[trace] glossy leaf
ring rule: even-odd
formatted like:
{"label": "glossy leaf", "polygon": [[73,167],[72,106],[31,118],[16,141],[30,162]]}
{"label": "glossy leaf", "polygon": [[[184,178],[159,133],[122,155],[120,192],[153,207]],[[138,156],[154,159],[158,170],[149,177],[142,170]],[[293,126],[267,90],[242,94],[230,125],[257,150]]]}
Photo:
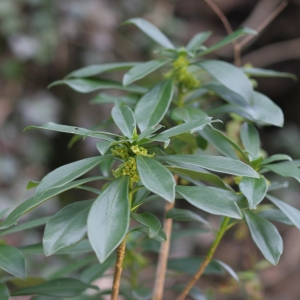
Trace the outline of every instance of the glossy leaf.
{"label": "glossy leaf", "polygon": [[121,105],[122,106],[115,106],[112,110],[112,118],[123,134],[125,136],[129,138],[132,138],[134,130],[135,130],[136,126],[136,122],[135,117],[133,112],[129,107]]}
{"label": "glossy leaf", "polygon": [[285,162],[281,163],[264,165],[264,169],[265,168],[271,171],[284,177],[291,177],[295,178],[299,183],[300,181],[300,169],[297,167],[291,162]]}
{"label": "glossy leaf", "polygon": [[194,36],[193,37],[188,43],[186,47],[187,50],[190,51],[196,51],[199,46],[200,46],[211,36],[212,32],[210,31],[206,32],[203,32],[199,33]]}
{"label": "glossy leaf", "polygon": [[212,126],[206,126],[198,133],[216,148],[219,152],[228,157],[237,160],[239,160],[239,158],[235,151],[235,150],[232,146],[232,144],[228,142],[229,138],[225,137],[225,135],[211,127]]}
{"label": "glossy leaf", "polygon": [[97,132],[83,128],[70,126],[57,124],[50,122],[40,126],[29,126],[25,128],[25,130],[32,129],[42,129],[67,133],[84,136],[88,136],[97,138],[112,142],[116,141],[115,140],[105,135],[107,133],[105,132]]}
{"label": "glossy leaf", "polygon": [[199,215],[192,211],[186,209],[182,209],[174,208],[168,211],[166,215],[166,218],[171,218],[177,221],[194,221],[199,222],[209,227],[211,227],[211,225],[204,219]]}
{"label": "glossy leaf", "polygon": [[253,240],[264,256],[268,261],[276,266],[283,251],[283,244],[282,239],[275,226],[268,221],[256,214],[248,210],[244,210],[243,212],[246,222],[248,226]]}
{"label": "glossy leaf", "polygon": [[266,194],[268,189],[268,185],[267,180],[263,177],[257,178],[243,177],[240,182],[239,185],[240,190],[244,195],[247,199],[249,203],[249,208],[251,209],[255,209],[258,204],[263,200]]}
{"label": "glossy leaf", "polygon": [[152,158],[150,158],[143,156],[135,156],[139,175],[142,182],[145,187],[152,192],[160,196],[170,202],[173,202],[175,197],[175,181],[173,176],[171,172],[169,171],[158,162]]}
{"label": "glossy leaf", "polygon": [[279,106],[278,106],[270,99],[266,96],[262,94],[255,91],[254,90],[252,101],[253,101],[252,108],[252,112],[249,110],[247,111],[251,114],[252,113],[252,117],[257,121],[263,124],[268,125],[272,125],[280,127],[282,127],[284,122],[284,117],[282,111]]}
{"label": "glossy leaf", "polygon": [[291,73],[281,72],[276,71],[272,70],[256,68],[242,68],[243,72],[246,74],[251,76],[252,77],[277,77],[292,78],[293,80],[297,80],[297,76]]}
{"label": "glossy leaf", "polygon": [[237,160],[220,156],[200,155],[188,154],[183,155],[175,155],[159,156],[155,156],[155,159],[165,161],[172,165],[172,162],[179,163],[187,165],[186,167],[187,169],[189,165],[201,167],[209,170],[241,176],[253,177],[258,178],[259,176],[251,167]]}
{"label": "glossy leaf", "polygon": [[48,88],[52,88],[53,86],[62,85],[66,85],[70,87],[72,89],[80,93],[88,93],[104,89],[114,89],[143,94],[143,93],[147,92],[147,89],[143,87],[137,85],[125,86],[118,82],[101,79],[81,79],[77,78],[79,79],[73,79],[59,80],[54,82],[48,86]]}
{"label": "glossy leaf", "polygon": [[207,60],[196,64],[206,71],[215,79],[228,89],[241,96],[247,103],[251,104],[251,102],[253,91],[252,86],[249,80],[245,74],[238,68],[226,62],[214,60]]}
{"label": "glossy leaf", "polygon": [[226,45],[231,43],[238,38],[243,35],[248,34],[256,35],[258,33],[254,30],[246,27],[243,27],[226,36],[226,37],[214,45],[212,46],[200,53],[200,55],[204,55],[214,51]]}
{"label": "glossy leaf", "polygon": [[43,203],[49,199],[61,193],[94,180],[101,179],[106,179],[103,177],[92,177],[90,178],[78,180],[53,188],[47,190],[40,196],[38,198],[34,196],[28,199],[21,204],[12,211],[4,222],[0,224],[0,229],[4,229],[9,227],[15,224],[22,216],[30,211],[34,208]]}
{"label": "glossy leaf", "polygon": [[159,232],[161,227],[161,224],[158,218],[154,215],[150,213],[146,212],[138,214],[132,213],[131,214],[131,218],[149,228],[148,234],[150,238],[153,238],[158,235]]}
{"label": "glossy leaf", "polygon": [[300,212],[299,210],[284,202],[270,195],[267,195],[266,197],[284,213],[289,220],[299,229],[300,229]]}
{"label": "glossy leaf", "polygon": [[147,128],[158,124],[162,119],[165,115],[169,107],[173,97],[174,89],[172,80],[169,79],[159,83],[156,85],[140,99],[136,107],[135,112],[137,123],[141,131],[143,131]]}
{"label": "glossy leaf", "polygon": [[116,256],[112,255],[106,261],[101,264],[98,263],[91,266],[85,269],[81,274],[80,278],[83,282],[90,283],[94,282],[94,281],[102,276],[106,270],[112,267],[115,261],[115,257]]}
{"label": "glossy leaf", "polygon": [[197,108],[191,107],[177,107],[171,110],[171,118],[176,121],[182,121],[182,120],[186,122],[198,119],[201,119],[208,116],[207,115],[203,110]]}
{"label": "glossy leaf", "polygon": [[75,244],[81,240],[85,236],[86,232],[86,226],[88,214],[91,206],[94,200],[87,200],[73,203],[64,207],[49,220],[46,225],[44,233],[43,242],[44,251],[46,256],[49,256],[61,249]]}
{"label": "glossy leaf", "polygon": [[241,219],[241,213],[235,201],[239,198],[239,196],[229,191],[212,187],[202,186],[176,186],[176,192],[180,195],[191,204],[196,207],[212,214],[219,215],[228,216],[237,219]]}
{"label": "glossy leaf", "polygon": [[123,85],[127,86],[128,85],[133,82],[145,77],[146,76],[151,73],[165,65],[168,61],[169,60],[153,60],[140,64],[135,67],[131,68],[124,76],[123,81]]}
{"label": "glossy leaf", "polygon": [[47,295],[57,297],[74,297],[83,293],[86,289],[90,288],[98,290],[98,287],[87,284],[77,279],[73,278],[60,278],[58,279],[54,279],[41,284],[20,289],[12,292],[11,294],[12,296],[31,295],[37,294],[40,295]]}
{"label": "glossy leaf", "polygon": [[268,157],[261,162],[261,165],[264,165],[279,161],[286,161],[284,160],[292,161],[292,158],[290,156],[283,154],[277,154],[273,155],[269,157]]}
{"label": "glossy leaf", "polygon": [[140,64],[139,62],[117,62],[115,63],[109,63],[93,65],[81,68],[70,73],[65,77],[67,78],[71,78],[73,77],[78,78],[89,77],[101,74],[101,73],[115,71],[131,68]]}
{"label": "glossy leaf", "polygon": [[9,291],[6,285],[0,282],[0,299],[3,300],[9,300],[10,296]]}
{"label": "glossy leaf", "polygon": [[[155,240],[159,242],[165,242],[167,240],[166,233],[161,229],[160,229],[158,234],[152,238],[154,239],[152,240]],[[141,227],[137,227],[131,230],[130,232],[137,231],[139,231],[149,236],[149,228],[145,226]]]}
{"label": "glossy leaf", "polygon": [[267,209],[269,210],[264,210],[258,213],[260,216],[269,220],[279,222],[287,225],[292,226],[293,224],[286,216],[283,212],[278,209]]}
{"label": "glossy leaf", "polygon": [[132,24],[136,25],[136,26],[153,40],[160,45],[165,48],[171,49],[175,49],[174,45],[173,45],[167,37],[155,26],[151,23],[144,19],[140,18],[132,18],[123,23],[124,24]]}
{"label": "glossy leaf", "polygon": [[192,131],[197,129],[201,126],[206,125],[212,123],[212,122],[211,118],[207,117],[204,117],[204,118],[191,121],[190,121],[166,130],[153,137],[152,139],[157,141],[161,140],[164,141],[164,139],[182,134],[183,133]]}
{"label": "glossy leaf", "polygon": [[158,124],[158,125],[153,126],[148,128],[143,131],[142,131],[137,140],[139,142],[145,138],[150,138],[153,134],[155,132],[162,128],[163,126]]}
{"label": "glossy leaf", "polygon": [[227,189],[229,189],[228,188],[221,178],[214,174],[210,173],[207,171],[203,169],[203,170],[196,169],[196,168],[192,170],[184,168],[171,166],[167,166],[167,167],[170,171],[180,175],[182,174],[194,179],[207,182],[216,186],[220,188]]}
{"label": "glossy leaf", "polygon": [[123,240],[127,232],[130,220],[129,216],[130,210],[128,195],[129,176],[122,176],[113,181],[94,202],[90,210],[87,223],[88,229],[88,236],[91,244],[100,262],[103,263],[106,259],[118,246]]}
{"label": "glossy leaf", "polygon": [[6,245],[0,245],[0,268],[13,275],[24,280],[25,280],[26,276],[26,272],[25,265],[26,263],[24,258],[21,252],[17,249],[13,247]]}
{"label": "glossy leaf", "polygon": [[247,150],[253,160],[259,156],[260,146],[260,141],[259,134],[255,127],[251,124],[245,122],[242,126],[240,132],[240,136],[243,144],[246,150]]}
{"label": "glossy leaf", "polygon": [[[183,273],[191,275],[193,275],[197,272],[199,267],[205,259],[201,257],[187,257],[185,258],[173,258],[168,260],[168,269],[170,269]],[[212,260],[207,267],[204,272],[204,274],[216,274],[220,275],[224,274],[224,271],[222,267],[217,263],[213,260]]]}
{"label": "glossy leaf", "polygon": [[28,221],[17,225],[13,227],[0,231],[0,237],[3,236],[14,233],[30,229],[38,227],[45,224],[51,218],[49,217],[42,217],[37,219]]}

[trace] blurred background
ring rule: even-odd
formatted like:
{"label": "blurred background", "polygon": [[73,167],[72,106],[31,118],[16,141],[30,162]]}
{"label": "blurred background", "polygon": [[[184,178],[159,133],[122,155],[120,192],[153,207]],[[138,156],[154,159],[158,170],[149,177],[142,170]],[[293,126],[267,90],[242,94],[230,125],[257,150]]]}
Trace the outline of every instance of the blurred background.
{"label": "blurred background", "polygon": [[[143,61],[154,57],[153,52],[157,47],[149,38],[132,26],[120,26],[122,22],[131,17],[143,17],[154,23],[178,46],[186,44],[195,33],[212,30],[213,34],[206,45],[215,43],[226,35],[226,31],[220,19],[204,0],[109,0],[0,0],[0,210],[14,207],[32,195],[32,190],[26,191],[26,185],[31,180],[40,180],[47,172],[67,163],[97,154],[94,141],[88,139],[76,143],[72,149],[68,149],[69,135],[36,130],[23,132],[26,126],[43,124],[50,121],[63,124],[91,128],[105,119],[110,112],[111,105],[90,105],[89,101],[95,94],[79,94],[64,86],[47,89],[49,83],[62,78],[72,71],[86,65],[119,61]],[[262,263],[256,264],[262,256],[250,240],[246,228],[238,227],[227,235],[216,256],[239,272],[252,299],[293,300],[300,299],[300,232],[294,228],[277,224],[284,240],[285,250],[279,265],[275,268]],[[243,49],[242,64],[251,63],[255,66],[296,74],[300,79],[300,0],[290,0],[288,6],[269,24],[263,28],[262,33]],[[285,127],[281,129],[270,127],[260,129],[264,148],[269,154],[286,153],[296,159],[300,159],[300,84],[290,79],[259,79],[257,89],[271,98],[282,108],[285,116]],[[227,17],[234,30],[243,25],[256,29],[267,19],[282,1],[276,0],[220,0],[215,2]],[[198,238],[188,238],[176,241],[170,251],[173,258],[180,255],[205,254],[211,241],[211,236],[203,235]],[[245,299],[236,292],[238,288],[229,277],[207,276],[199,285],[217,290],[217,299]],[[75,200],[88,199],[88,195],[81,191],[67,193],[64,198],[49,201],[31,214],[25,216],[22,220],[31,219],[34,215],[45,216],[55,213],[64,204]],[[279,195],[300,210],[300,185],[292,179],[288,188]],[[33,232],[25,237],[14,235],[9,236],[8,243],[16,246],[41,242],[41,232]],[[230,44],[215,53],[210,57],[233,62],[233,48]],[[121,80],[121,73],[112,75]],[[246,269],[259,271],[257,275]],[[170,280],[169,285],[176,283]]]}

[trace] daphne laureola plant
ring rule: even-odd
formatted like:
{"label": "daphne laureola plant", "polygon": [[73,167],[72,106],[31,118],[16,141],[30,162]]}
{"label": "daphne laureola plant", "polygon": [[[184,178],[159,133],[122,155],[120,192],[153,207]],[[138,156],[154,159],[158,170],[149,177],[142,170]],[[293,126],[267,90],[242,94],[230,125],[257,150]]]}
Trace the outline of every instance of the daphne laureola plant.
{"label": "daphne laureola plant", "polygon": [[[124,90],[124,96],[112,96],[102,92],[93,99],[93,103],[115,103],[110,116],[119,129],[119,134],[51,123],[28,127],[62,132],[80,137],[97,139],[98,156],[87,158],[62,166],[46,175],[40,182],[30,182],[28,188],[36,188],[33,196],[14,209],[1,224],[0,236],[46,224],[42,245],[27,246],[17,249],[4,243],[0,245],[0,267],[15,277],[25,280],[26,272],[25,253],[35,254],[44,251],[45,256],[92,252],[74,264],[72,269],[63,269],[50,278],[23,286],[9,291],[7,286],[14,277],[6,277],[0,284],[0,299],[5,300],[11,296],[32,295],[32,299],[62,299],[69,297],[79,299],[101,299],[103,294],[111,294],[111,299],[117,299],[121,287],[121,293],[127,299],[162,299],[167,259],[167,251],[161,251],[158,266],[160,279],[154,283],[154,289],[147,290],[139,274],[148,263],[143,253],[135,250],[135,240],[142,244],[144,240],[154,239],[161,243],[162,248],[170,242],[170,222],[168,232],[163,230],[159,218],[150,212],[138,212],[143,205],[152,201],[166,201],[168,210],[164,222],[176,221],[196,221],[215,233],[215,239],[206,257],[199,260],[199,269],[188,284],[177,290],[179,299],[184,299],[192,291],[191,298],[196,292],[194,285],[208,266],[213,263],[220,269],[235,273],[230,267],[212,258],[226,230],[245,221],[255,244],[267,261],[276,266],[283,250],[283,242],[276,228],[270,221],[274,220],[300,227],[300,211],[271,195],[272,191],[285,187],[285,183],[272,182],[267,178],[270,172],[300,181],[299,163],[286,155],[280,154],[265,157],[256,126],[283,126],[284,119],[281,109],[266,96],[254,90],[254,77],[295,77],[291,74],[248,67],[242,68],[223,61],[204,59],[206,55],[244,35],[252,35],[257,33],[249,28],[239,29],[209,48],[203,45],[212,32],[197,33],[185,47],[175,47],[166,36],[145,19],[136,18],[128,20],[125,24],[134,24],[162,47],[156,53],[158,58],[147,62],[110,63],[85,67],[71,73],[64,79],[53,83],[50,87],[63,84],[80,93],[86,93],[106,89]],[[75,188],[86,189],[95,195],[93,199],[75,202],[64,207],[53,216],[41,218],[16,225],[21,217],[46,201],[66,191]],[[206,219],[193,211],[174,207],[183,200],[206,213],[221,216],[219,229],[213,229]],[[113,285],[110,291],[101,291],[91,283],[114,265]],[[239,132],[239,137],[230,137],[230,132],[224,132],[217,129],[222,123],[217,117],[229,115]],[[153,87],[149,88],[133,83],[159,69],[163,71]],[[98,76],[102,73],[128,69],[122,83],[103,79]],[[103,172],[101,176],[79,178],[97,166]],[[106,181],[101,190],[91,187],[87,184],[96,180]],[[204,151],[209,143],[222,155],[214,156]],[[80,279],[65,277],[69,271],[82,270]],[[77,296],[90,288],[95,290],[87,296]],[[126,269],[129,277],[122,278],[122,264]],[[176,264],[169,261],[168,268],[176,270]],[[265,199],[271,203],[267,204],[260,203]],[[95,264],[96,256],[100,264]],[[149,292],[145,297],[145,290]],[[38,296],[45,295],[51,298]]]}

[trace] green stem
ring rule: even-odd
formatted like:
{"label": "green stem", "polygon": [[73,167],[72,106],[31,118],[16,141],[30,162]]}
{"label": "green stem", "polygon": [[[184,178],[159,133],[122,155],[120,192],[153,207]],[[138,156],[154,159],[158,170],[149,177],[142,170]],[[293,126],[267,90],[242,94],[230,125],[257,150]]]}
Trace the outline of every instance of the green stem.
{"label": "green stem", "polygon": [[229,217],[225,217],[222,222],[220,229],[213,243],[210,248],[208,253],[205,259],[202,263],[197,272],[190,281],[182,292],[178,297],[176,300],[184,300],[187,295],[188,295],[191,289],[199,279],[212,259],[216,250],[224,235],[227,229],[227,226],[230,220],[230,218]]}

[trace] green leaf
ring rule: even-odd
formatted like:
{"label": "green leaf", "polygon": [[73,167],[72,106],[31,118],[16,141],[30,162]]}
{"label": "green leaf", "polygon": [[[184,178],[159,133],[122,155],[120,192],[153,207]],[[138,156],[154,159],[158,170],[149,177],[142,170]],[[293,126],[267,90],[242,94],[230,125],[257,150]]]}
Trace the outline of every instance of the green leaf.
{"label": "green leaf", "polygon": [[171,49],[175,49],[174,45],[173,45],[167,37],[155,26],[151,23],[144,19],[140,18],[132,18],[123,23],[124,24],[132,24],[136,25],[136,26],[153,40],[160,45],[165,48]]}
{"label": "green leaf", "polygon": [[3,300],[9,300],[10,296],[9,291],[6,285],[0,282],[0,299]]}
{"label": "green leaf", "polygon": [[251,114],[255,121],[256,121],[264,125],[272,125],[280,127],[282,127],[284,122],[284,117],[281,108],[278,106],[270,99],[266,96],[262,94],[255,91],[254,90],[252,101],[252,113],[250,109],[248,109],[248,113]]}
{"label": "green leaf", "polygon": [[267,209],[269,210],[264,210],[258,213],[260,216],[269,220],[279,222],[287,225],[292,226],[293,224],[286,216],[283,212],[277,209]]}
{"label": "green leaf", "polygon": [[192,170],[179,167],[170,166],[166,166],[166,168],[170,170],[170,171],[180,175],[182,174],[194,179],[207,182],[216,186],[220,188],[227,189],[229,188],[225,184],[220,177],[207,171],[203,169],[202,170],[196,169],[196,168]]}
{"label": "green leaf", "polygon": [[228,35],[223,39],[214,45],[212,46],[200,53],[201,57],[203,55],[205,55],[218,49],[230,43],[238,38],[243,35],[248,34],[252,34],[256,35],[258,33],[254,30],[246,27],[242,28],[241,28]]}
{"label": "green leaf", "polygon": [[90,100],[90,103],[93,104],[103,104],[110,103],[119,104],[123,104],[127,105],[131,107],[136,105],[138,98],[136,95],[116,96],[109,95],[104,93],[101,93],[97,95],[97,96]]}
{"label": "green leaf", "polygon": [[164,81],[159,83],[156,85],[140,99],[136,107],[135,112],[137,123],[141,131],[144,131],[146,128],[151,127],[159,123],[162,119],[166,113],[169,107],[173,97],[174,89],[172,78]]}
{"label": "green leaf", "polygon": [[256,159],[259,155],[260,147],[260,141],[259,134],[255,127],[251,124],[246,122],[242,125],[240,132],[240,137],[245,148],[248,152],[252,159]]}
{"label": "green leaf", "polygon": [[141,63],[137,62],[119,62],[115,63],[110,63],[93,65],[87,66],[74,71],[70,73],[65,77],[67,78],[77,77],[75,78],[89,77],[94,76],[102,73],[107,72],[122,70],[134,67],[139,65]]}
{"label": "green leaf", "polygon": [[51,188],[47,190],[41,195],[37,197],[34,196],[28,199],[21,204],[12,211],[4,222],[0,224],[0,229],[4,229],[9,227],[15,224],[22,216],[30,211],[37,206],[41,204],[47,200],[61,193],[91,181],[101,179],[105,179],[105,177],[90,177],[92,178],[83,179],[75,181],[53,188]]}
{"label": "green leaf", "polygon": [[[205,259],[201,257],[188,257],[186,258],[173,258],[168,260],[168,269],[170,269],[183,273],[191,275],[193,275],[198,271],[199,267]],[[223,268],[217,263],[213,260],[212,260],[207,267],[204,272],[204,274],[216,274],[220,275],[224,274]]]}
{"label": "green leaf", "polygon": [[263,218],[256,214],[248,210],[244,210],[243,212],[245,219],[248,226],[253,240],[264,256],[268,261],[276,266],[283,251],[283,244],[282,239],[275,226]]}
{"label": "green leaf", "polygon": [[284,213],[284,214],[292,223],[294,225],[299,229],[300,229],[300,212],[299,210],[280,200],[270,195],[265,196]]}
{"label": "green leaf", "polygon": [[88,227],[88,236],[92,246],[100,262],[103,263],[106,259],[118,246],[123,240],[126,235],[130,219],[129,215],[130,213],[130,206],[128,196],[129,176],[122,176],[112,182],[95,201],[92,206],[89,213],[87,225]]}
{"label": "green leaf", "polygon": [[115,257],[116,256],[112,255],[106,261],[101,264],[98,263],[91,266],[85,269],[81,274],[80,278],[83,282],[90,283],[94,282],[94,281],[102,276],[106,270],[112,267],[115,261]]}
{"label": "green leaf", "polygon": [[113,146],[115,142],[105,141],[101,141],[96,144],[97,150],[99,151],[101,155],[105,155],[106,153],[109,149],[109,148]]}
{"label": "green leaf", "polygon": [[232,91],[243,98],[246,103],[251,104],[252,95],[253,93],[253,89],[251,83],[245,74],[238,68],[226,62],[214,60],[207,60],[196,64],[206,71],[215,79],[228,89]]}
{"label": "green leaf", "polygon": [[[93,256],[88,256],[81,259],[77,261],[73,261],[65,266],[60,266],[60,269],[49,276],[48,279],[53,279],[64,276],[64,275],[68,274],[73,273],[80,270],[90,264],[93,263],[97,262],[95,257],[92,255]],[[95,264],[99,265],[98,263]]]}
{"label": "green leaf", "polygon": [[46,224],[46,222],[51,218],[49,217],[44,217],[29,221],[23,223],[7,229],[0,232],[0,237],[3,236],[14,233],[26,230],[40,226]]}
{"label": "green leaf", "polygon": [[209,124],[213,122],[210,117],[204,117],[204,118],[191,121],[178,125],[172,128],[166,130],[151,138],[153,140],[159,141],[160,140],[164,141],[164,139],[182,134],[183,133],[192,131],[197,130],[199,130],[199,127],[205,125]]}
{"label": "green leaf", "polygon": [[49,256],[61,249],[75,244],[81,240],[85,236],[86,232],[86,226],[88,214],[91,206],[94,200],[87,200],[73,203],[64,207],[49,220],[46,225],[43,238],[43,242],[44,252],[46,256]]}
{"label": "green leaf", "polygon": [[156,237],[158,235],[161,228],[161,224],[158,218],[154,215],[150,213],[146,212],[138,214],[132,213],[130,214],[131,218],[142,224],[147,227],[148,227],[148,234],[151,239],[152,238]]}
{"label": "green leaf", "polygon": [[122,105],[120,106],[115,106],[112,110],[112,118],[123,134],[125,136],[129,138],[132,138],[134,130],[136,129],[136,122],[134,114],[132,110],[127,106]]}
{"label": "green leaf", "polygon": [[[159,242],[165,242],[167,240],[166,233],[161,229],[160,229],[158,234],[154,237],[153,238],[152,240],[155,240]],[[128,234],[134,231],[138,231],[143,233],[149,236],[149,228],[145,226],[141,227],[136,227],[131,230],[130,231]]]}
{"label": "green leaf", "polygon": [[45,295],[57,297],[74,297],[83,293],[86,289],[90,288],[98,290],[98,287],[87,284],[77,279],[73,278],[60,278],[58,279],[54,279],[41,284],[20,289],[12,292],[11,294],[12,296],[31,295],[36,294],[41,295]]}
{"label": "green leaf", "polygon": [[192,107],[177,107],[171,110],[171,118],[176,121],[180,121],[184,120],[185,122],[192,121],[197,119],[201,119],[208,116],[207,115],[204,111],[203,111],[200,109]]}
{"label": "green leaf", "polygon": [[124,75],[123,80],[123,85],[127,86],[133,82],[143,78],[149,74],[160,68],[170,61],[168,60],[153,60],[140,64],[135,67],[132,68]]}
{"label": "green leaf", "polygon": [[200,209],[212,214],[219,215],[228,216],[237,219],[241,219],[241,213],[235,201],[239,198],[239,196],[229,191],[212,187],[202,186],[176,186],[176,192],[180,195],[191,204]]}
{"label": "green leaf", "polygon": [[39,181],[29,181],[29,182],[26,187],[26,190],[29,190],[36,187],[37,185],[38,187]]}
{"label": "green leaf", "polygon": [[171,172],[169,171],[163,166],[158,162],[152,158],[150,158],[143,156],[135,156],[138,172],[142,182],[145,187],[152,192],[160,196],[170,202],[173,202],[175,197],[175,181],[173,176]]}
{"label": "green leaf", "polygon": [[64,84],[68,86],[72,89],[80,93],[88,93],[104,89],[116,89],[131,92],[143,94],[143,93],[147,92],[147,89],[138,85],[124,86],[121,83],[113,81],[101,79],[81,79],[77,78],[79,79],[73,79],[59,80],[54,82],[48,86],[48,88],[52,88],[53,86],[62,85]]}
{"label": "green leaf", "polygon": [[239,284],[241,284],[240,280],[237,274],[230,266],[219,260],[213,260],[216,262],[226,271],[230,274],[233,279]]}
{"label": "green leaf", "polygon": [[256,68],[242,68],[243,72],[248,75],[255,77],[279,77],[292,78],[293,80],[297,80],[297,76],[291,73],[281,72],[276,71],[272,70]]}
{"label": "green leaf", "polygon": [[107,134],[109,135],[111,133],[101,132],[97,132],[83,128],[70,126],[57,124],[50,122],[47,123],[41,126],[29,126],[25,128],[25,130],[34,129],[42,129],[67,133],[84,136],[88,136],[97,138],[112,142],[116,141],[115,140],[103,134]]}
{"label": "green leaf", "polygon": [[231,174],[239,176],[243,176],[259,178],[259,175],[249,166],[240,161],[220,156],[201,155],[187,154],[182,155],[176,155],[156,156],[155,159],[165,161],[172,165],[172,162],[184,164],[188,167],[189,165],[201,167],[213,171]]}
{"label": "green leaf", "polygon": [[153,134],[153,133],[157,131],[163,127],[163,126],[158,124],[156,125],[155,125],[146,129],[143,131],[142,131],[137,140],[137,142],[139,142],[143,140],[145,138],[150,138]]}
{"label": "green leaf", "polygon": [[268,185],[267,180],[263,177],[257,178],[243,177],[240,182],[239,185],[240,191],[244,194],[247,199],[249,203],[249,208],[251,209],[255,209],[256,207],[264,198],[268,189]]}
{"label": "green leaf", "polygon": [[265,168],[271,171],[284,177],[291,177],[295,178],[299,183],[300,181],[300,172],[299,168],[295,166],[292,162],[282,162],[284,163],[272,164],[264,165],[264,169]]}
{"label": "green leaf", "polygon": [[192,211],[186,209],[182,209],[174,208],[168,211],[166,215],[166,218],[172,218],[173,220],[180,221],[194,221],[199,222],[211,228],[211,225],[204,219],[199,215]]}
{"label": "green leaf", "polygon": [[215,130],[212,126],[206,126],[198,133],[210,143],[222,154],[230,158],[237,160],[239,160],[239,158],[235,151],[235,150],[232,145],[233,142],[228,142],[229,138],[219,131]]}
{"label": "green leaf", "polygon": [[200,46],[211,36],[212,32],[210,31],[206,32],[202,32],[195,35],[193,37],[188,43],[186,47],[187,50],[190,51],[196,51],[199,46]]}
{"label": "green leaf", "polygon": [[26,263],[24,258],[21,252],[17,249],[13,247],[6,245],[0,245],[0,268],[13,275],[24,280],[25,280],[26,276],[26,272],[25,265]]}
{"label": "green leaf", "polygon": [[206,84],[205,87],[215,92],[223,99],[227,101],[231,104],[221,106],[206,112],[210,115],[214,115],[232,112],[237,114],[241,116],[246,119],[261,125],[272,125],[282,127],[284,120],[283,114],[280,108],[270,99],[266,96],[255,91],[253,92],[251,105],[247,104],[242,97],[231,91],[225,87],[217,84]]}
{"label": "green leaf", "polygon": [[261,165],[265,165],[269,164],[273,162],[280,161],[289,160],[287,161],[292,161],[292,158],[290,156],[283,154],[276,154],[274,155],[273,155],[265,159],[261,162]]}

